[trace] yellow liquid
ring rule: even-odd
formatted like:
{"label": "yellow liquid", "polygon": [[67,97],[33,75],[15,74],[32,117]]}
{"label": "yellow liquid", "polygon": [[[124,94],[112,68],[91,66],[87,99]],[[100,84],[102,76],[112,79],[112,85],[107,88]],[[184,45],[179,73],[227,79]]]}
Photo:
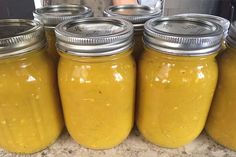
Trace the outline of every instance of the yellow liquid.
{"label": "yellow liquid", "polygon": [[63,123],[60,106],[59,97],[57,89],[55,69],[54,65],[49,59],[45,51],[42,49],[34,52],[16,57],[13,57],[5,59],[0,59],[0,146],[11,152],[22,153],[33,153],[41,150],[53,143],[60,134],[63,128]]}
{"label": "yellow liquid", "polygon": [[235,80],[236,76],[236,49],[234,48],[228,48],[228,49],[219,55],[217,59],[218,59],[219,71],[219,77],[218,84],[214,97],[211,109],[208,118],[205,128],[206,132],[217,142],[220,144],[224,145],[224,146],[236,151],[236,112],[235,114],[236,106],[236,84]]}
{"label": "yellow liquid", "polygon": [[163,147],[174,148],[182,146],[194,140],[201,132],[204,126],[210,106],[215,88],[217,79],[217,65],[215,61],[214,55],[202,57],[189,57],[165,55],[148,48],[147,47],[139,63],[138,98],[137,126],[144,137],[151,142]]}
{"label": "yellow liquid", "polygon": [[56,39],[54,29],[47,29],[45,30],[47,41],[47,51],[49,54],[57,64],[58,60],[59,62],[59,57],[60,57],[58,53],[57,54],[57,49],[55,43],[56,45]]}
{"label": "yellow liquid", "polygon": [[80,144],[86,147],[96,149],[106,149],[111,148],[119,144],[127,137],[131,130],[133,125],[134,101],[135,79],[135,64],[132,58],[130,49],[129,51],[113,56],[84,58],[76,56],[70,56],[62,53],[60,59],[58,72],[60,93],[61,95],[66,124],[68,130],[71,136]]}

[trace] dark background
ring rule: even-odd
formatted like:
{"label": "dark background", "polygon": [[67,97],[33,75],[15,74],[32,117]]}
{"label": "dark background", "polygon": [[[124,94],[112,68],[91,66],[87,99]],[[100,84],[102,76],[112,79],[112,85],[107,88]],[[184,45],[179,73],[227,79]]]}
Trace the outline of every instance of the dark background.
{"label": "dark background", "polygon": [[[32,13],[35,8],[34,4],[34,0],[0,0],[0,19],[9,18],[20,18],[33,19]],[[235,9],[234,15],[231,11],[232,6],[236,6],[236,0],[221,0],[217,9],[218,10],[216,14],[216,15],[221,16],[230,20],[232,20],[232,16],[234,20],[235,19],[236,11]]]}
{"label": "dark background", "polygon": [[33,19],[32,11],[35,9],[34,4],[34,0],[0,0],[0,19],[9,18],[20,18]]}

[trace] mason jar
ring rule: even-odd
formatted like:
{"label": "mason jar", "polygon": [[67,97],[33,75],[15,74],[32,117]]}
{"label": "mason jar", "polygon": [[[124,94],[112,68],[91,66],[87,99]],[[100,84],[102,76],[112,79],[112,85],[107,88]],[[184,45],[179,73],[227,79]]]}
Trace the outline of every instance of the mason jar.
{"label": "mason jar", "polygon": [[236,91],[236,84],[235,80],[236,74],[236,68],[235,70],[236,62],[236,23],[234,22],[231,26],[229,31],[229,35],[227,38],[227,49],[220,54],[217,59],[219,67],[219,74],[218,85],[214,97],[211,108],[205,128],[207,134],[211,137],[218,143],[226,147],[236,151],[236,125],[235,121],[236,117],[235,111],[236,107],[236,99],[235,95]]}
{"label": "mason jar", "polygon": [[88,7],[81,5],[63,4],[61,5],[55,5],[47,6],[40,8],[36,9],[33,13],[35,20],[40,21],[44,26],[46,37],[48,45],[47,46],[47,50],[50,55],[56,62],[57,63],[59,58],[59,54],[57,52],[55,44],[56,43],[56,39],[54,30],[56,26],[57,25],[63,21],[66,20],[77,18],[82,18],[94,16],[92,10]]}
{"label": "mason jar", "polygon": [[132,23],[134,27],[134,38],[135,42],[134,47],[134,51],[133,55],[137,61],[139,57],[143,51],[143,44],[142,39],[143,37],[144,23],[149,20],[156,17],[161,17],[161,10],[158,8],[152,8],[148,6],[132,4],[128,4],[126,5],[110,6],[104,10],[104,16],[120,18],[128,21]]}
{"label": "mason jar", "polygon": [[204,20],[206,20],[214,22],[222,26],[223,30],[223,35],[222,50],[226,49],[226,38],[228,34],[228,32],[230,25],[230,21],[222,17],[217,16],[208,14],[204,14],[192,13],[189,13],[185,14],[179,14],[174,16],[177,16],[197,18]]}
{"label": "mason jar", "polygon": [[148,21],[145,25],[144,38],[145,50],[139,61],[138,78],[138,98],[137,126],[142,135],[149,141],[160,146],[170,148],[176,148],[184,145],[192,141],[200,134],[204,127],[216,85],[218,73],[217,64],[215,58],[221,47],[222,35],[223,34],[221,26],[214,23],[193,18],[177,17],[168,17],[164,18],[158,18]]}
{"label": "mason jar", "polygon": [[47,147],[55,141],[60,134],[64,126],[62,117],[58,92],[56,81],[57,80],[55,71],[56,68],[50,59],[49,59],[45,49],[46,42],[42,25],[36,21],[28,20],[16,20],[0,20],[0,147],[1,147],[11,152],[20,153],[34,153]]}
{"label": "mason jar", "polygon": [[65,118],[67,129],[74,140],[83,146],[94,149],[104,149],[111,148],[119,144],[128,136],[133,126],[134,104],[135,76],[135,63],[131,55],[133,43],[133,29],[132,24],[124,20],[118,19],[100,17],[102,18],[92,18],[71,20],[58,25],[56,28],[57,46],[58,51],[61,56],[59,63],[58,72],[59,86]]}

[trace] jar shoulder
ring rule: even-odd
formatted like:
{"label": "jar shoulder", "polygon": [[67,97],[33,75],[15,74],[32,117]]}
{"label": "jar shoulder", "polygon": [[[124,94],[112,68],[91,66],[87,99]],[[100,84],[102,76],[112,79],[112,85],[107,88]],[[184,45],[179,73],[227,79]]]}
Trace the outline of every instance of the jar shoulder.
{"label": "jar shoulder", "polygon": [[139,63],[139,73],[147,79],[150,79],[157,82],[164,82],[169,83],[173,82],[190,83],[201,81],[216,80],[217,78],[218,73],[218,69],[217,64],[215,59],[211,57],[212,58],[201,59],[200,57],[199,59],[191,57],[187,58],[187,57],[182,58],[173,56],[169,57],[158,55],[157,56],[149,54],[146,52],[142,57]]}
{"label": "jar shoulder", "polygon": [[56,68],[54,63],[48,57],[46,53],[45,55],[43,49],[42,52],[38,52],[37,54],[30,54],[26,56],[21,56],[16,58],[12,58],[1,60],[0,61],[0,79],[3,80],[5,79],[9,81],[34,82],[41,81],[45,81],[49,79],[47,78],[53,78],[55,75]]}
{"label": "jar shoulder", "polygon": [[85,62],[75,61],[67,59],[60,59],[60,60],[58,68],[59,80],[70,81],[68,80],[80,81],[81,83],[82,78],[86,80],[93,80],[99,82],[106,80],[112,81],[116,81],[120,82],[124,80],[127,80],[135,76],[136,65],[132,58],[121,59],[108,61],[100,62]]}

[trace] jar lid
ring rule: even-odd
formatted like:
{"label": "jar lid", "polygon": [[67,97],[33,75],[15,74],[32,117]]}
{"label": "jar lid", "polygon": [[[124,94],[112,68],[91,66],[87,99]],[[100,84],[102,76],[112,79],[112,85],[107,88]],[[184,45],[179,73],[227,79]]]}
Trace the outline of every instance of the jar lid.
{"label": "jar lid", "polygon": [[215,23],[208,21],[201,20],[196,18],[180,17],[167,17],[163,18],[158,18],[150,20],[145,24],[144,39],[145,44],[151,47],[164,53],[175,55],[192,56],[197,56],[208,55],[213,53],[220,49],[221,45],[223,32],[221,26]]}
{"label": "jar lid", "polygon": [[0,20],[0,57],[6,57],[14,55],[17,55],[31,51],[34,49],[40,48],[44,46],[45,46],[46,42],[45,40],[43,26],[38,22],[33,20],[13,19],[3,19],[5,20]]}
{"label": "jar lid", "polygon": [[104,16],[113,16],[130,21],[132,23],[133,23],[135,31],[136,30],[143,30],[144,23],[150,19],[161,16],[161,10],[157,8],[152,8],[148,6],[143,5],[129,4],[127,5],[111,6],[105,9],[104,12]]}
{"label": "jar lid", "polygon": [[236,22],[233,22],[230,27],[228,36],[227,36],[226,40],[228,44],[234,47],[236,47]]}
{"label": "jar lid", "polygon": [[103,17],[98,18],[88,18],[65,21],[57,26],[55,31],[57,39],[57,48],[63,52],[75,55],[82,56],[99,56],[112,55],[123,51],[131,47],[133,43],[133,27],[131,23],[127,21],[120,19],[111,18]]}
{"label": "jar lid", "polygon": [[179,14],[175,16],[182,16],[186,17],[199,18],[211,21],[216,23],[222,26],[223,28],[224,36],[224,40],[227,37],[229,28],[230,26],[230,21],[222,17],[217,16],[213,15],[205,14],[189,13],[185,14]]}
{"label": "jar lid", "polygon": [[65,20],[67,20],[75,18],[82,18],[94,16],[92,10],[88,7],[81,5],[50,5],[52,6],[48,6],[36,9],[33,13],[35,20],[41,21],[45,26],[46,27],[53,28],[60,23]]}

